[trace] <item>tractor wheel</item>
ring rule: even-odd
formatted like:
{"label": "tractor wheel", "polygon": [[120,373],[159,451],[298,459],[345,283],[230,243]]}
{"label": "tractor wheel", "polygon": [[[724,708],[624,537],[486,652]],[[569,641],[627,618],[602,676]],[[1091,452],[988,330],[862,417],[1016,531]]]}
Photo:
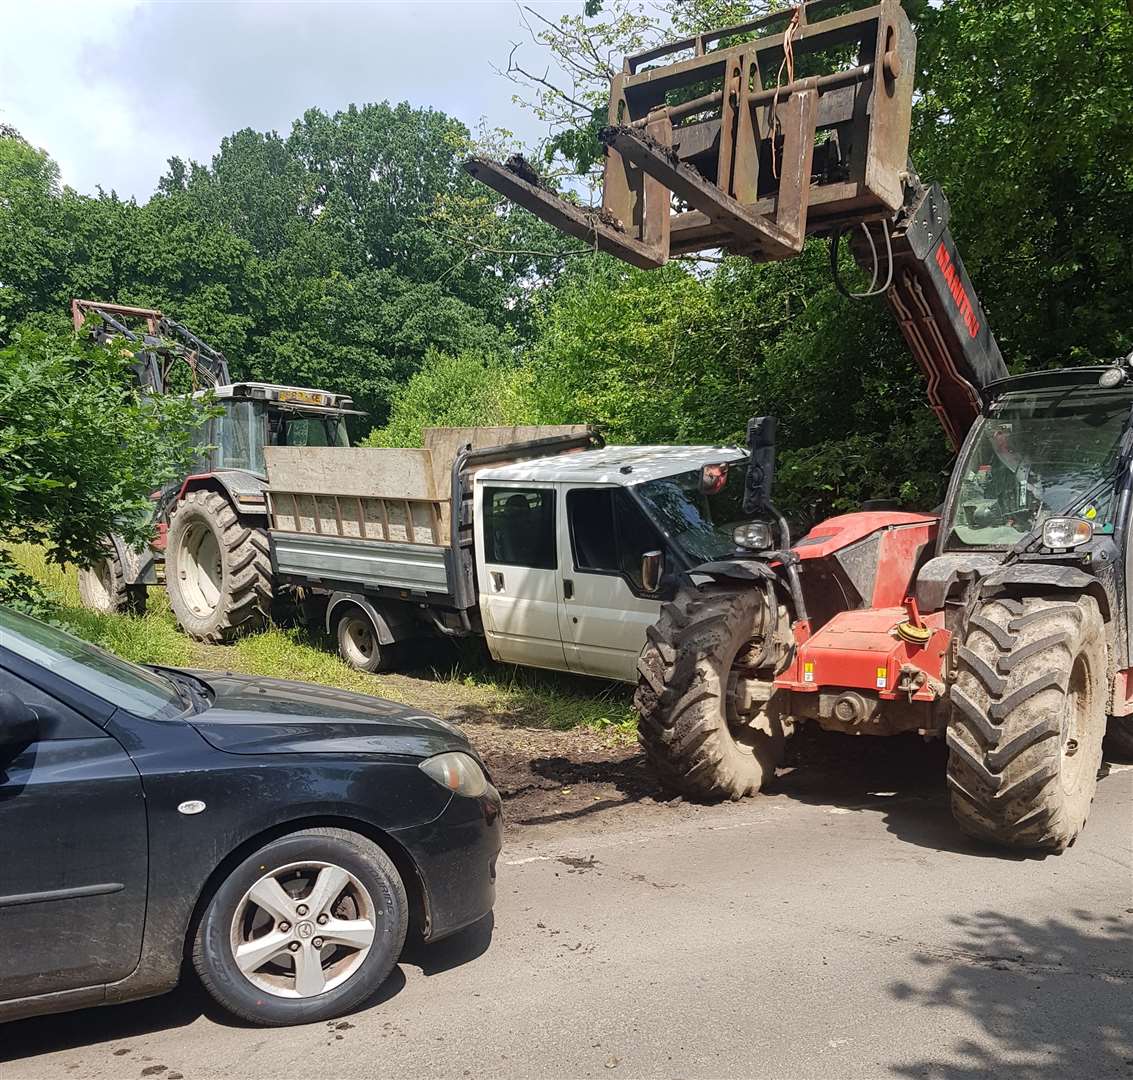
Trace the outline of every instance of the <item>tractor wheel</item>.
{"label": "tractor wheel", "polygon": [[272,601],[272,571],[266,530],[239,516],[225,497],[214,491],[201,490],[190,493],[179,505],[170,522],[166,554],[166,585],[173,611],[182,629],[191,637],[209,643],[229,642],[241,633],[260,629],[269,621]]}
{"label": "tractor wheel", "polygon": [[1076,598],[998,598],[983,605],[971,619],[958,658],[958,677],[952,691],[952,713],[947,735],[949,754],[948,776],[953,814],[964,831],[995,844],[1060,852],[1073,843],[1086,821],[1096,786],[1106,722],[1107,651],[1103,621],[1094,598],[1083,596]]}
{"label": "tractor wheel", "polygon": [[106,614],[121,613],[139,615],[145,614],[147,595],[146,585],[127,585],[125,578],[124,567],[112,544],[108,544],[105,554],[88,568],[80,569],[78,575],[78,590],[80,601],[86,609]]}
{"label": "tractor wheel", "polygon": [[[663,785],[676,793],[698,799],[740,798],[758,792],[783,758],[791,721],[783,716],[767,682],[752,681],[756,673],[742,666],[763,621],[764,600],[759,590],[710,585],[682,588],[673,602],[663,605],[658,623],[648,629],[647,642],[639,663],[639,682],[635,698],[640,743]],[[745,686],[763,691],[753,695],[742,691]],[[754,708],[741,702],[757,700]]]}

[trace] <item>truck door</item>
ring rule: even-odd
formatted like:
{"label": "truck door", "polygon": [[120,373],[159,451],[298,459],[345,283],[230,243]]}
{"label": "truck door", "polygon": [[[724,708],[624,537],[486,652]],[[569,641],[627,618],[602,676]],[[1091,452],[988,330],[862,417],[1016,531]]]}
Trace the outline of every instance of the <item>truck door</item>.
{"label": "truck door", "polygon": [[565,492],[566,515],[559,534],[560,561],[563,567],[563,597],[559,619],[567,663],[571,671],[634,682],[637,678],[637,662],[645,642],[646,628],[657,620],[664,589],[658,594],[645,594],[641,583],[641,558],[646,551],[666,550],[663,538],[623,487],[571,486]]}
{"label": "truck door", "polygon": [[480,500],[475,525],[478,556],[478,584],[485,635],[492,656],[499,661],[563,670],[567,668],[559,626],[560,575],[557,544],[558,492],[554,484],[484,484],[480,489]]}

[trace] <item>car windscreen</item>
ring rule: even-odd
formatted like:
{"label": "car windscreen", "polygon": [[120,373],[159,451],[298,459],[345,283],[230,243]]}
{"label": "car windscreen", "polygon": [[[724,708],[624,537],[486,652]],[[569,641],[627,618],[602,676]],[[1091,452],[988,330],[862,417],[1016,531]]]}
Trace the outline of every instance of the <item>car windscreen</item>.
{"label": "car windscreen", "polygon": [[746,472],[746,459],[712,467],[723,470],[723,475],[712,490],[706,491],[701,468],[641,483],[633,488],[652,516],[693,564],[721,559],[735,550],[733,531],[735,525],[745,520],[743,501]]}
{"label": "car windscreen", "polygon": [[153,672],[125,661],[58,628],[0,606],[0,646],[86,691],[137,716],[149,719],[169,719],[186,712],[186,700],[172,683]]}

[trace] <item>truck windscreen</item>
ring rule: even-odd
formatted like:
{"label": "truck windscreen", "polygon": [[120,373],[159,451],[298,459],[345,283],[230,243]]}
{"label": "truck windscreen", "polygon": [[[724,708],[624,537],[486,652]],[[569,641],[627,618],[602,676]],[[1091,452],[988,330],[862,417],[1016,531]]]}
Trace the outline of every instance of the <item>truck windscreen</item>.
{"label": "truck windscreen", "polygon": [[743,511],[744,484],[747,468],[745,460],[714,467],[725,472],[718,488],[709,492],[704,490],[703,471],[699,469],[672,475],[636,485],[633,489],[684,555],[694,564],[716,560],[734,552],[733,527],[748,518]]}

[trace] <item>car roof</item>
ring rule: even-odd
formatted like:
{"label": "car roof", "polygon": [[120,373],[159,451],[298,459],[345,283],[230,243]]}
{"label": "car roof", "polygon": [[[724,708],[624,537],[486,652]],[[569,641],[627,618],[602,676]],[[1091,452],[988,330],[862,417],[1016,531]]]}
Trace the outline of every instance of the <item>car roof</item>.
{"label": "car roof", "polygon": [[482,469],[476,473],[476,481],[569,482],[632,486],[651,480],[697,469],[707,464],[746,460],[747,452],[739,448],[704,445],[688,446],[654,446],[607,446],[602,449],[580,451]]}

